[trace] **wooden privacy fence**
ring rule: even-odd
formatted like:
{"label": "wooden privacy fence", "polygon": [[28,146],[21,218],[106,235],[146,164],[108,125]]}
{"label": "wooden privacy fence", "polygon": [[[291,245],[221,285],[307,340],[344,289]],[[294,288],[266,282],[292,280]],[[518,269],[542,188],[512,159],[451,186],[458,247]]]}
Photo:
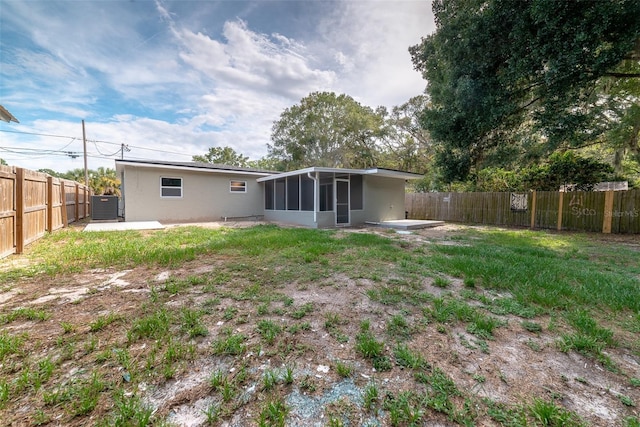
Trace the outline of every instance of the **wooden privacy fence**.
{"label": "wooden privacy fence", "polygon": [[524,193],[410,193],[405,196],[405,209],[409,218],[437,220],[475,224],[566,230],[612,233],[640,233],[640,189],[624,191],[588,192],[546,192],[536,191]]}
{"label": "wooden privacy fence", "polygon": [[16,253],[22,253],[26,245],[42,237],[46,233],[66,226],[70,223],[86,217],[90,214],[89,207],[90,188],[76,182],[52,177],[47,174],[36,172],[26,169],[0,165],[0,258]]}

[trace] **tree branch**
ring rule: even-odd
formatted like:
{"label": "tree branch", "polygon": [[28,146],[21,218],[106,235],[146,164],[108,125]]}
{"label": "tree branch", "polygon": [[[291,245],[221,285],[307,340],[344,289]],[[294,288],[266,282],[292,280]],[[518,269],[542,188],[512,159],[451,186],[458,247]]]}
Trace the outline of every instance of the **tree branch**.
{"label": "tree branch", "polygon": [[611,72],[604,73],[604,77],[605,76],[617,78],[640,78],[640,73],[626,73],[612,72]]}

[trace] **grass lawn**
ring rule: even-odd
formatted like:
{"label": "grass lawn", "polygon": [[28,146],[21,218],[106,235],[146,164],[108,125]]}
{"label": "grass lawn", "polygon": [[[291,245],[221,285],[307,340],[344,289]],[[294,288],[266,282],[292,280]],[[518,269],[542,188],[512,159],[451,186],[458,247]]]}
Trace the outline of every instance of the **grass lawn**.
{"label": "grass lawn", "polygon": [[77,228],[58,231],[32,244],[25,255],[0,260],[0,425],[180,426],[184,425],[331,426],[489,425],[504,426],[640,426],[640,240],[635,236],[608,236],[453,226],[401,235],[389,230],[316,230],[261,225],[236,228],[176,227],[158,231],[82,232]]}

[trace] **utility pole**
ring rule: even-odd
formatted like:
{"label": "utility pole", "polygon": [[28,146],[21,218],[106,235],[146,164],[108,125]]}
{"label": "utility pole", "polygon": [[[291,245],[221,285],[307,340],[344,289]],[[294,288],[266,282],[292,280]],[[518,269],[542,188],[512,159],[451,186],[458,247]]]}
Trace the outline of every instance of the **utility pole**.
{"label": "utility pole", "polygon": [[85,185],[88,189],[89,185],[88,173],[87,162],[87,157],[86,140],[85,123],[83,119],[82,122],[83,139],[84,157],[84,171]]}
{"label": "utility pole", "polygon": [[129,152],[131,151],[128,146],[127,144],[122,143],[121,146],[121,160],[124,160],[124,151]]}

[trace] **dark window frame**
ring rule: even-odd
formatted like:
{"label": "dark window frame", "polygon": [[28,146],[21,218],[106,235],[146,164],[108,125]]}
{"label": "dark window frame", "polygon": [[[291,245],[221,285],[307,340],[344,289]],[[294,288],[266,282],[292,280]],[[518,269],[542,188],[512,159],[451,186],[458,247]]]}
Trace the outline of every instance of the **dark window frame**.
{"label": "dark window frame", "polygon": [[[160,197],[163,198],[175,199],[182,198],[184,193],[184,181],[182,177],[168,176],[160,176]],[[171,195],[171,190],[175,190],[179,188],[179,195]],[[179,185],[174,185],[175,181],[179,181]]]}

